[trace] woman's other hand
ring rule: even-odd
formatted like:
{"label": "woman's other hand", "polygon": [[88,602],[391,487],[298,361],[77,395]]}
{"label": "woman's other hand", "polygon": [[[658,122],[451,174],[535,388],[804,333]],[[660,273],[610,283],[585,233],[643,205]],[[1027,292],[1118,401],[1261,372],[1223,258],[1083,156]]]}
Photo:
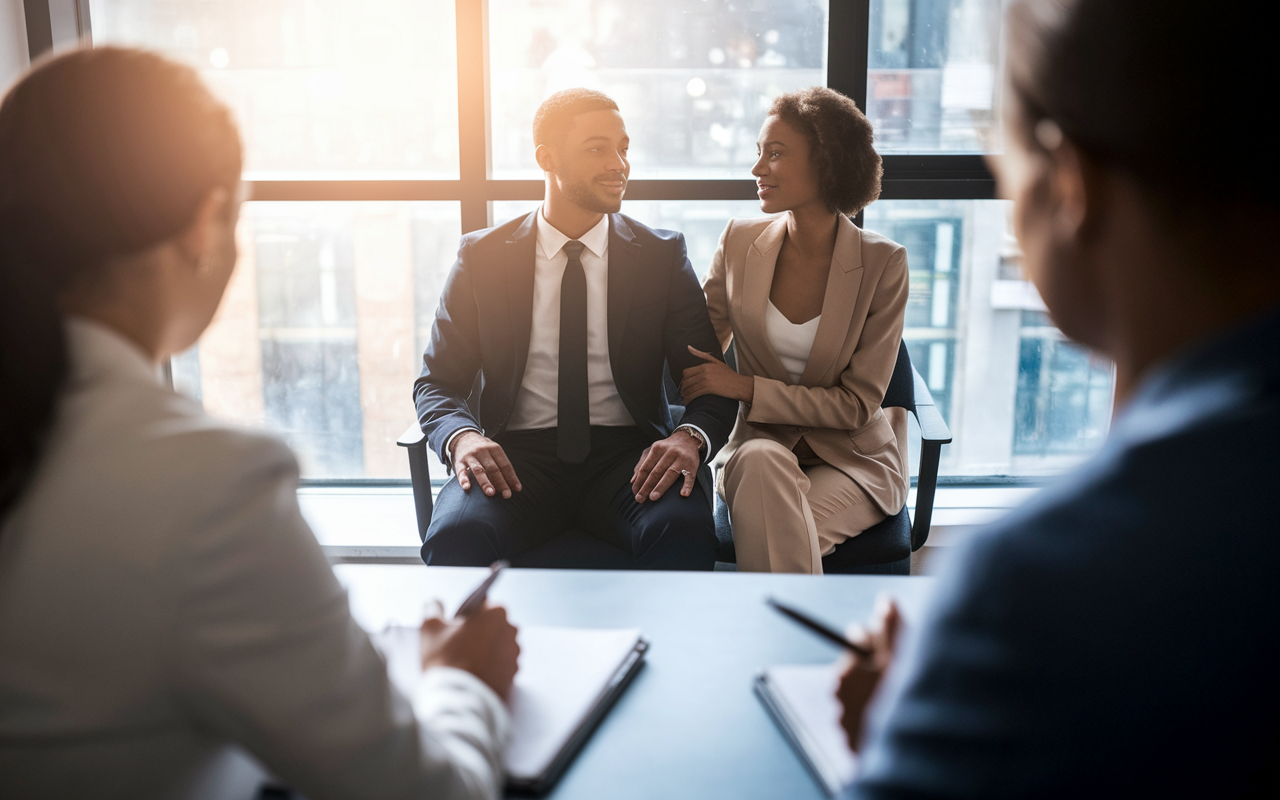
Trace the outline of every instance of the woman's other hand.
{"label": "woman's other hand", "polygon": [[895,646],[901,629],[901,617],[895,604],[883,594],[877,601],[870,630],[856,624],[848,633],[850,640],[871,650],[871,657],[847,654],[837,693],[842,706],[841,724],[845,731],[850,747],[857,752],[864,729],[865,713],[892,660]]}
{"label": "woman's other hand", "polygon": [[517,662],[520,649],[516,640],[517,629],[508,622],[504,607],[487,605],[462,621],[447,621],[437,615],[424,620],[420,630],[423,670],[435,666],[449,666],[465,670],[477,676],[505,700],[508,696],[517,670]]}
{"label": "woman's other hand", "polygon": [[754,381],[752,377],[739,374],[718,358],[688,345],[688,351],[707,363],[683,370],[680,391],[686,404],[703,395],[714,395],[750,403],[754,395]]}

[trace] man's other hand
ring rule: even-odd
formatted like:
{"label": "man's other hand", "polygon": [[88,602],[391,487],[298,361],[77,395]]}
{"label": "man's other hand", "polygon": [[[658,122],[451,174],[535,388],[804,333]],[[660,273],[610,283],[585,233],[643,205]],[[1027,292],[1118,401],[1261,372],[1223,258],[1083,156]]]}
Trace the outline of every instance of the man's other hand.
{"label": "man's other hand", "polygon": [[462,489],[468,493],[474,483],[489,497],[499,493],[505,499],[509,499],[513,492],[521,491],[522,487],[511,463],[500,445],[476,431],[466,431],[457,436],[452,445],[452,459],[454,472]]}
{"label": "man's other hand", "polygon": [[845,666],[836,692],[842,706],[841,722],[851,748],[858,751],[865,724],[864,716],[891,662],[901,628],[901,617],[895,604],[886,596],[877,599],[870,630],[858,625],[846,632],[850,640],[871,650],[870,658],[848,653],[845,657]]}
{"label": "man's other hand", "polygon": [[677,431],[670,436],[653,444],[645,450],[633,473],[631,487],[637,502],[642,503],[646,500],[657,501],[678,479],[682,481],[681,496],[689,496],[695,483],[697,470],[700,464],[699,446],[694,437],[683,431]]}
{"label": "man's other hand", "polygon": [[508,697],[517,669],[517,663],[520,650],[516,640],[517,629],[508,622],[504,607],[487,605],[462,621],[446,621],[437,615],[426,619],[420,629],[422,664],[423,670],[435,666],[448,666],[465,670],[479,678],[504,699]]}

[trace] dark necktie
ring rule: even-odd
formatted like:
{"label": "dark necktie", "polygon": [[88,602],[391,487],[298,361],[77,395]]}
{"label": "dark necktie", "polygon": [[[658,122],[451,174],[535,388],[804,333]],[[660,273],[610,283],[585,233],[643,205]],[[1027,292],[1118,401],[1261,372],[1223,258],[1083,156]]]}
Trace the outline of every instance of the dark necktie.
{"label": "dark necktie", "polygon": [[580,241],[568,241],[563,248],[569,258],[561,282],[558,390],[557,455],[565,463],[578,464],[584,462],[591,450],[587,364],[587,288],[585,274],[580,257],[585,246]]}

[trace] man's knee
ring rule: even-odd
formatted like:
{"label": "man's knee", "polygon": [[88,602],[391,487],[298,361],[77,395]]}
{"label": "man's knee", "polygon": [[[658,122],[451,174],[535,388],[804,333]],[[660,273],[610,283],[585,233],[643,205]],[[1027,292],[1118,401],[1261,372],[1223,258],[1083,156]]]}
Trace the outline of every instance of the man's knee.
{"label": "man's knee", "polygon": [[718,543],[715,533],[714,518],[702,492],[696,489],[690,497],[681,497],[676,489],[670,489],[660,500],[644,504],[649,507],[635,523],[633,544],[637,567],[643,568],[681,570],[713,570]]}
{"label": "man's knee", "polygon": [[[429,565],[456,566],[486,566],[498,558],[495,546],[500,537],[494,520],[454,483],[442,490],[420,552],[424,562]],[[482,496],[474,499],[482,503],[492,500]]]}

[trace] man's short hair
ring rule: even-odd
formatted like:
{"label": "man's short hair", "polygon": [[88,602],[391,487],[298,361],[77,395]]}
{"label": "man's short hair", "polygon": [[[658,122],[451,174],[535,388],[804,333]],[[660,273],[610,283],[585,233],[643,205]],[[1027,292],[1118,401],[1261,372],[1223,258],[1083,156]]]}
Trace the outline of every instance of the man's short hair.
{"label": "man's short hair", "polygon": [[571,88],[554,93],[543,102],[536,111],[533,122],[533,141],[535,146],[550,145],[561,140],[572,126],[575,117],[584,113],[601,110],[609,110],[618,111],[618,106],[610,97],[598,91],[582,88]]}

